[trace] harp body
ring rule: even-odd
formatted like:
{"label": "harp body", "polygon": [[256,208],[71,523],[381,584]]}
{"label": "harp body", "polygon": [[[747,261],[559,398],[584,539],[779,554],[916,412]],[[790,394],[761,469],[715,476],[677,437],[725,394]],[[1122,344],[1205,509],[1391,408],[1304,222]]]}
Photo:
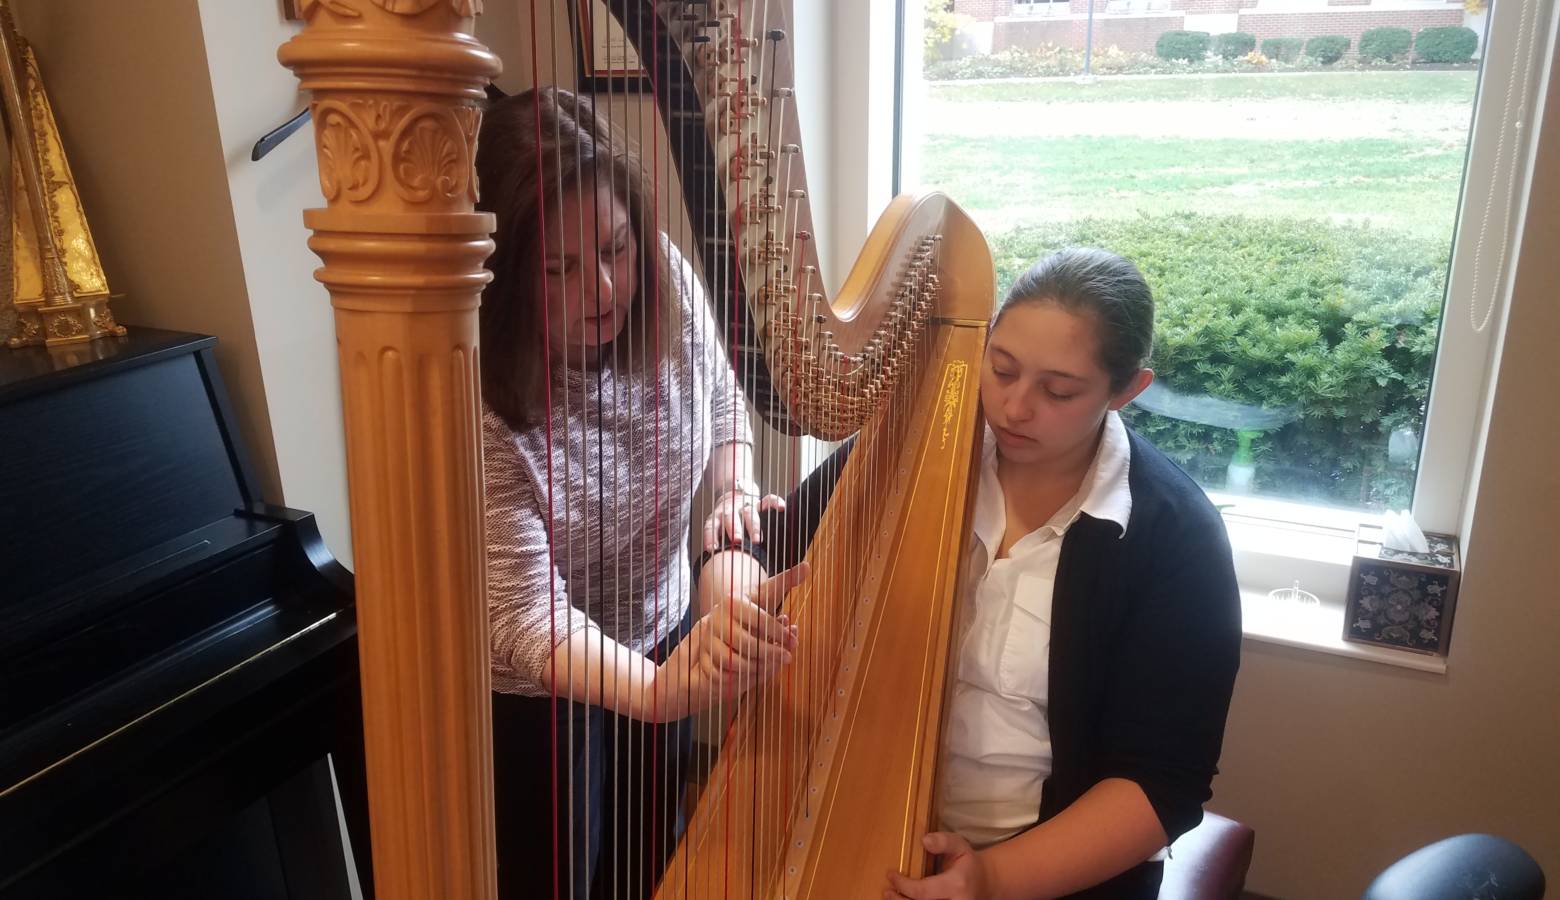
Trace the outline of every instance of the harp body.
{"label": "harp body", "polygon": [[878,896],[887,868],[924,875],[928,864],[918,838],[933,827],[935,769],[979,449],[978,380],[995,285],[990,252],[979,230],[943,195],[901,196],[881,215],[836,298],[823,294],[793,91],[788,1],[726,0],[710,3],[638,4],[625,12],[625,28],[643,58],[673,61],[658,72],[656,95],[666,120],[713,303],[749,399],[772,427],[785,433],[857,439],[806,554],[814,574],[785,601],[802,634],[793,664],[775,680],[741,699],[699,800],[656,893],[659,898],[708,896],[789,899]]}
{"label": "harp body", "polygon": [[955,607],[974,495],[978,370],[984,326],[939,324],[928,334],[924,370],[904,396],[911,415],[898,426],[863,429],[807,555],[814,575],[786,600],[791,616],[801,625],[801,644],[787,673],[745,697],[724,740],[705,791],[660,885],[657,897],[831,898],[879,896],[887,868],[920,876],[927,868],[918,838],[932,827],[933,791]]}

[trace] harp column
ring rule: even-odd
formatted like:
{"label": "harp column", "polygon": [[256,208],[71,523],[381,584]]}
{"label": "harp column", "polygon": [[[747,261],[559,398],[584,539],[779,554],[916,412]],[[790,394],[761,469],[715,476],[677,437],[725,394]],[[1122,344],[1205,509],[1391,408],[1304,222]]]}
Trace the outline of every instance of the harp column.
{"label": "harp column", "polygon": [[358,610],[375,888],[380,900],[493,898],[495,892],[490,709],[482,506],[477,306],[488,275],[481,265],[492,250],[493,217],[473,212],[477,191],[473,163],[484,85],[501,70],[497,59],[470,35],[480,0],[298,0],[307,27],[277,53],[311,94],[320,183],[328,207],[303,213],[335,312],[345,423]]}

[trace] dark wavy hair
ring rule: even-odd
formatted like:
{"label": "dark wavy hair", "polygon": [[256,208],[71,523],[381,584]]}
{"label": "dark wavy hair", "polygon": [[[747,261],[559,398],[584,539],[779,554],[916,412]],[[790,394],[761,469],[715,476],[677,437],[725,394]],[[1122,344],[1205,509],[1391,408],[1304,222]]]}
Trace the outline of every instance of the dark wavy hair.
{"label": "dark wavy hair", "polygon": [[1102,249],[1075,247],[1056,251],[1034,264],[1017,279],[1002,302],[992,323],[993,330],[1009,308],[1034,303],[1053,302],[1074,313],[1089,313],[1095,318],[1102,367],[1109,374],[1112,393],[1122,390],[1149,361],[1152,349],[1155,305],[1152,292],[1141,272],[1131,261]]}
{"label": "dark wavy hair", "polygon": [[483,292],[480,310],[480,375],[484,399],[515,431],[545,421],[545,335],[542,297],[534,296],[544,250],[543,226],[557,227],[560,197],[576,188],[608,185],[627,210],[639,253],[640,269],[628,316],[618,340],[602,350],[601,366],[653,366],[652,352],[627,353],[625,335],[636,334],[636,323],[653,324],[658,305],[662,358],[675,352],[679,301],[671,291],[670,268],[655,220],[647,176],[634,149],[586,97],[552,87],[517,94],[490,103],[484,112],[475,164],[481,193],[476,208],[496,215],[495,251],[486,264],[494,276]]}

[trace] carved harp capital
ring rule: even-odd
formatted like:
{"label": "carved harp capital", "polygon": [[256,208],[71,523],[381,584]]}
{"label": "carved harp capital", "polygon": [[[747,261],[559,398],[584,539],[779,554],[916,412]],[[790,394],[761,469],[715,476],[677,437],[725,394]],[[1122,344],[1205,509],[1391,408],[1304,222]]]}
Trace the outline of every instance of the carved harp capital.
{"label": "carved harp capital", "polygon": [[487,83],[501,70],[498,59],[471,36],[471,17],[481,5],[473,0],[305,0],[299,7],[309,26],[280,49],[278,59],[297,74],[303,87],[313,92],[312,112],[322,194],[328,202],[380,213],[451,214],[469,210],[477,195],[473,166],[480,109]]}

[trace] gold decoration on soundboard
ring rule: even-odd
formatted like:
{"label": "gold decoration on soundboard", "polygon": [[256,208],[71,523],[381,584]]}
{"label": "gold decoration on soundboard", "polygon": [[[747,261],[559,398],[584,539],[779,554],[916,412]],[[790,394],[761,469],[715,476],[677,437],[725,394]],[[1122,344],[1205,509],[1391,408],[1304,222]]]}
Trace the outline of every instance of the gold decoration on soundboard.
{"label": "gold decoration on soundboard", "polygon": [[32,50],[18,34],[8,0],[0,0],[0,90],[3,94],[10,153],[9,197],[10,223],[5,236],[10,275],[6,285],[17,316],[17,330],[6,342],[12,348],[38,345],[57,346],[83,343],[126,333],[109,312],[109,289]]}
{"label": "gold decoration on soundboard", "polygon": [[963,360],[956,360],[945,365],[942,388],[940,393],[942,407],[940,441],[939,448],[946,451],[950,437],[956,435],[958,420],[962,410],[962,402],[965,391],[965,380],[969,364]]}

